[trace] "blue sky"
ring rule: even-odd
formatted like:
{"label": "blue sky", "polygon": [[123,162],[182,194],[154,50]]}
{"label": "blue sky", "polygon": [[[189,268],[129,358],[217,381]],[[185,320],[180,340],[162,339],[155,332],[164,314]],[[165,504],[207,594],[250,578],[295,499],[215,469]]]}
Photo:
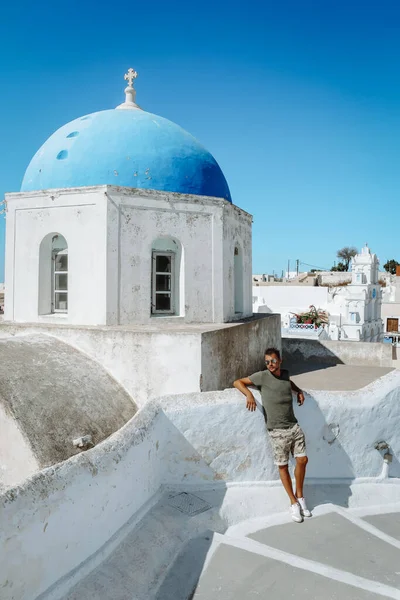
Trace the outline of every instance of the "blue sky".
{"label": "blue sky", "polygon": [[[384,263],[387,258],[400,259],[398,224],[400,213],[399,193],[400,97],[400,3],[396,1],[269,1],[172,1],[100,3],[86,0],[65,2],[20,0],[3,6],[0,27],[0,106],[2,139],[0,193],[18,190],[25,170],[33,154],[56,128],[81,115],[115,106],[123,100],[123,75],[131,65],[138,71],[137,101],[143,108],[173,120],[195,135],[214,155],[227,177],[234,203],[253,214],[253,272],[282,272],[290,259],[325,268],[332,266],[337,250],[346,244],[360,247],[367,241]],[[0,281],[3,277],[4,247],[4,222],[0,219]]]}

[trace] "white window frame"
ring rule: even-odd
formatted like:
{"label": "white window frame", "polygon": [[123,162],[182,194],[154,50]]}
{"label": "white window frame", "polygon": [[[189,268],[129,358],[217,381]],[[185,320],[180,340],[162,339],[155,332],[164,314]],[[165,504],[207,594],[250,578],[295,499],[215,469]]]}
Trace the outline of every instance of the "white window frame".
{"label": "white window frame", "polygon": [[[151,314],[156,314],[174,315],[175,314],[175,279],[176,275],[175,268],[175,253],[173,252],[153,250],[152,253],[152,291]],[[156,258],[159,256],[168,256],[171,261],[171,273],[159,272],[156,271]],[[171,299],[170,310],[164,310],[156,309],[156,298],[157,294],[169,294]],[[158,290],[156,288],[157,275],[170,275],[171,281],[170,291]]]}
{"label": "white window frame", "polygon": [[[56,271],[55,267],[56,263],[56,259],[58,255],[68,255],[68,248],[65,249],[53,251],[52,262],[52,313],[68,313],[68,270],[69,264],[66,271]],[[56,294],[67,294],[67,309],[56,309]],[[66,275],[67,279],[67,290],[56,290],[56,275]]]}

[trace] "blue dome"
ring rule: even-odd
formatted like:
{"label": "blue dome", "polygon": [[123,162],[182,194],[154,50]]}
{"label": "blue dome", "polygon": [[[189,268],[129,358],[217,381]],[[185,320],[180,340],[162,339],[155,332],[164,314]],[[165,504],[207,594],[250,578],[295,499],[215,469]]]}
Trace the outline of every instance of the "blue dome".
{"label": "blue dome", "polygon": [[22,192],[53,188],[66,188],[99,185],[112,185],[217,197],[231,201],[228,185],[222,171],[213,157],[194,137],[177,125],[166,119],[139,109],[129,110],[112,109],[94,113],[74,120],[57,130],[43,145],[32,159],[26,171],[21,188]]}

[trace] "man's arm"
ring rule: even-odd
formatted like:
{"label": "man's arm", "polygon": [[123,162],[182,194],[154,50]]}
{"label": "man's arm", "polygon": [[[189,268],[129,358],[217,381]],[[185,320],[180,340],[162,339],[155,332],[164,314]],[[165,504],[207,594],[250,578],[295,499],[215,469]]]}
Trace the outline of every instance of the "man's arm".
{"label": "man's arm", "polygon": [[246,378],[237,379],[234,383],[234,387],[240,391],[246,398],[246,405],[247,409],[251,411],[255,411],[257,407],[254,397],[251,391],[248,387],[254,385],[250,378],[246,376]]}
{"label": "man's arm", "polygon": [[297,393],[297,400],[299,405],[302,405],[304,402],[304,394],[302,390],[291,380],[290,379],[291,388],[293,392]]}

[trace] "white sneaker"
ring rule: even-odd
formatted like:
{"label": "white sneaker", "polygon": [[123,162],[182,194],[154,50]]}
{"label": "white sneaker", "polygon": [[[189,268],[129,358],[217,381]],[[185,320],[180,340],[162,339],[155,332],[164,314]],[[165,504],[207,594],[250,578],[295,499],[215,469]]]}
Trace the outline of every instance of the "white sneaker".
{"label": "white sneaker", "polygon": [[305,517],[311,517],[312,515],[310,511],[307,507],[304,497],[302,498],[298,498],[298,503],[300,507],[300,511],[302,516]]}
{"label": "white sneaker", "polygon": [[301,514],[300,506],[297,502],[291,505],[291,513],[292,519],[294,522],[301,523],[303,520],[303,518]]}

